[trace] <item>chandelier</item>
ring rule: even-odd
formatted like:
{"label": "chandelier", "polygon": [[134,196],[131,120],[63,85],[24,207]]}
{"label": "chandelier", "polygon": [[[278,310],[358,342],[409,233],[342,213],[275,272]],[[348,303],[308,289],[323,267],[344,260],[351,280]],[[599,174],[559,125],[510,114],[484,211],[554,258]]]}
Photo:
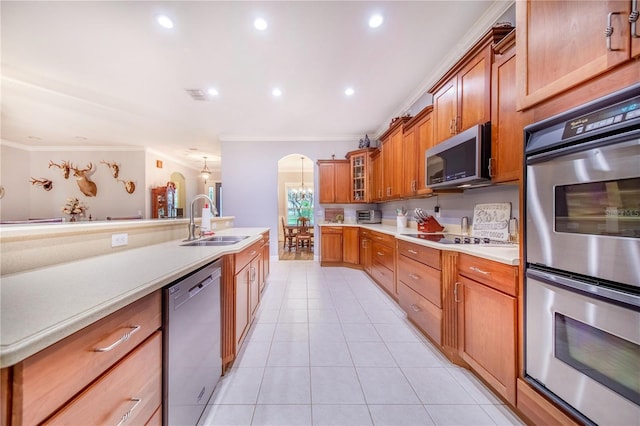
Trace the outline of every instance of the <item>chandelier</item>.
{"label": "chandelier", "polygon": [[204,180],[205,185],[207,181],[207,179],[209,179],[211,173],[207,166],[207,158],[208,157],[204,156],[204,166],[200,173]]}
{"label": "chandelier", "polygon": [[301,184],[299,189],[293,191],[293,195],[296,201],[300,202],[305,200],[313,194],[313,188],[306,188],[304,182],[304,157],[301,157]]}

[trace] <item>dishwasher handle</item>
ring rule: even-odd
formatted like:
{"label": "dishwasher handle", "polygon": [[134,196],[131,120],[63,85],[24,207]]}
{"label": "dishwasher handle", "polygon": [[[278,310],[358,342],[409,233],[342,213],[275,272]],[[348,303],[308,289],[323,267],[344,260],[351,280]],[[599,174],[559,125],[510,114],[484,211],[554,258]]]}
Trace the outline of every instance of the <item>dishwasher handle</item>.
{"label": "dishwasher handle", "polygon": [[214,281],[212,276],[210,276],[205,279],[199,283],[190,288],[188,292],[190,298],[195,296]]}

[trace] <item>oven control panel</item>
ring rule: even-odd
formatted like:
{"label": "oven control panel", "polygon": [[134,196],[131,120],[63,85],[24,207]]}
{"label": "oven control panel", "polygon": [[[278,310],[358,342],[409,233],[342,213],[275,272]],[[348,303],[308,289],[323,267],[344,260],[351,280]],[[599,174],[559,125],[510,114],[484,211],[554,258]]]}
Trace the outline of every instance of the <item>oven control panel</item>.
{"label": "oven control panel", "polygon": [[640,96],[634,98],[580,117],[570,120],[565,123],[562,140],[613,125],[640,118]]}

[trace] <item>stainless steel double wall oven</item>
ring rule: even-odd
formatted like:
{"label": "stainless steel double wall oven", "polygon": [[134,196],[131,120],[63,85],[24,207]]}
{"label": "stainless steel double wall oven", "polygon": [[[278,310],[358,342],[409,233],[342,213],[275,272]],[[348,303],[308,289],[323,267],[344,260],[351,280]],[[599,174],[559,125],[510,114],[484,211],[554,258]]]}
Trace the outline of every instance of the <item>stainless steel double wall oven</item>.
{"label": "stainless steel double wall oven", "polygon": [[640,84],[527,127],[525,131],[525,257],[526,272],[525,291],[525,380],[587,423],[627,425],[640,425]]}

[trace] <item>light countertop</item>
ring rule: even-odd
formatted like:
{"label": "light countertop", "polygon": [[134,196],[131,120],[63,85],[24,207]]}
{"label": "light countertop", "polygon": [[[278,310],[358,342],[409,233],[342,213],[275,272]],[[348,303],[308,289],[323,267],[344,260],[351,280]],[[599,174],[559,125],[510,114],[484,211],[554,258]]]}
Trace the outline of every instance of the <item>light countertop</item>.
{"label": "light countertop", "polygon": [[11,366],[83,328],[193,271],[227,254],[237,253],[257,241],[268,228],[232,228],[216,231],[216,235],[247,235],[251,237],[233,245],[220,247],[180,246],[183,241],[177,240],[61,264],[3,276],[0,289],[0,368]]}
{"label": "light countertop", "polygon": [[508,265],[519,265],[519,245],[515,245],[503,247],[488,246],[468,244],[444,244],[416,238],[403,234],[419,234],[416,228],[399,228],[395,225],[377,224],[350,224],[320,223],[319,227],[329,226],[358,227],[391,235],[401,240],[442,250],[461,252]]}

